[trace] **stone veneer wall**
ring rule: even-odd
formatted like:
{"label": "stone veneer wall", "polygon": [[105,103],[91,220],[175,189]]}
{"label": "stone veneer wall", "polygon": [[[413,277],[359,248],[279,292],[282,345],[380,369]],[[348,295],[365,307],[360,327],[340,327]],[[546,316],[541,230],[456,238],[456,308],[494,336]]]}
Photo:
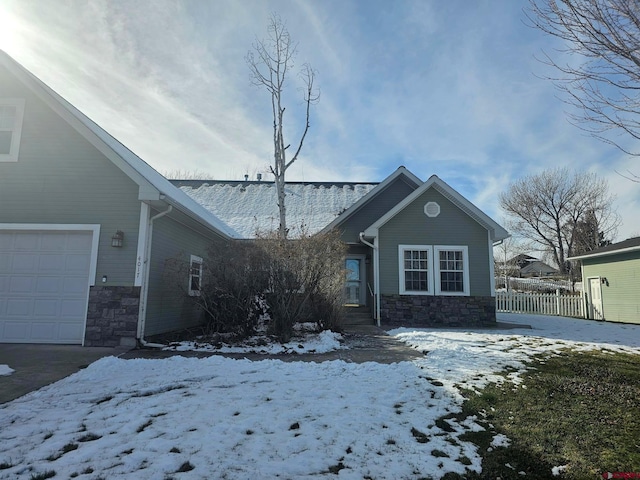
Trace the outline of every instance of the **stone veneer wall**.
{"label": "stone veneer wall", "polygon": [[84,346],[128,346],[132,347],[136,346],[136,340],[140,298],[140,287],[108,286],[92,286],[90,290]]}
{"label": "stone veneer wall", "polygon": [[422,295],[418,296],[404,295],[381,295],[381,320],[384,325],[423,327],[454,326],[467,326],[471,327],[491,325],[496,323],[496,306],[495,297],[437,296]]}

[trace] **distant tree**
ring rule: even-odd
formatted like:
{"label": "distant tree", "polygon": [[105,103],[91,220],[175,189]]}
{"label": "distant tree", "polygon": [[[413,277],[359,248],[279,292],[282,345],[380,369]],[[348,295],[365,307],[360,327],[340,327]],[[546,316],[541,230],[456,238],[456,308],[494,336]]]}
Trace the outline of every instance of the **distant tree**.
{"label": "distant tree", "polygon": [[609,193],[607,182],[593,173],[579,172],[571,172],[565,168],[558,168],[544,171],[540,174],[527,176],[511,184],[506,191],[500,194],[500,205],[509,217],[508,226],[514,232],[538,245],[549,252],[562,274],[568,274],[571,267],[566,258],[573,254],[576,246],[588,243],[588,230],[594,230],[609,238],[613,236],[620,222],[619,218],[613,209],[614,196]]}
{"label": "distant tree", "polygon": [[[532,25],[546,33],[559,38],[564,46],[558,51],[570,54],[566,64],[545,53],[544,62],[554,67],[561,75],[553,79],[557,87],[565,94],[565,101],[577,108],[577,113],[569,113],[572,122],[601,140],[614,145],[629,154],[640,155],[638,151],[632,152],[606,134],[616,130],[636,140],[640,140],[640,4],[634,0],[530,0],[530,8],[525,12]],[[627,171],[627,178],[640,183],[640,177]]]}
{"label": "distant tree", "polygon": [[303,82],[303,96],[306,108],[306,116],[303,130],[296,149],[289,160],[286,154],[290,144],[285,142],[283,97],[287,78],[290,71],[294,66],[294,59],[296,52],[297,44],[293,43],[286,26],[278,15],[273,14],[268,27],[268,40],[256,41],[252,51],[247,52],[246,60],[251,72],[252,83],[257,86],[265,88],[270,95],[273,119],[274,162],[270,167],[270,171],[274,175],[278,201],[279,213],[279,237],[284,240],[287,235],[285,198],[285,172],[298,158],[308,131],[310,127],[310,107],[319,100],[319,94],[314,88],[315,72],[308,63],[303,65],[299,75]]}

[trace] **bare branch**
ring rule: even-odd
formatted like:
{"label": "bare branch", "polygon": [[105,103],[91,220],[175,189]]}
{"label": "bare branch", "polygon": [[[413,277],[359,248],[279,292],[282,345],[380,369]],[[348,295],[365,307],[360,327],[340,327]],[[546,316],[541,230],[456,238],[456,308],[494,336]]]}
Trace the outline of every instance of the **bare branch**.
{"label": "bare branch", "polygon": [[640,6],[637,1],[621,0],[530,0],[529,10],[525,11],[530,25],[561,40],[565,46],[557,52],[566,55],[571,59],[571,63],[561,63],[546,53],[542,62],[553,67],[562,75],[558,78],[549,78],[563,94],[563,100],[577,111],[568,115],[571,122],[600,140],[616,146],[626,153],[640,156],[640,151],[633,151],[625,147],[621,141],[611,138],[610,133],[616,130],[625,136],[640,141]]}

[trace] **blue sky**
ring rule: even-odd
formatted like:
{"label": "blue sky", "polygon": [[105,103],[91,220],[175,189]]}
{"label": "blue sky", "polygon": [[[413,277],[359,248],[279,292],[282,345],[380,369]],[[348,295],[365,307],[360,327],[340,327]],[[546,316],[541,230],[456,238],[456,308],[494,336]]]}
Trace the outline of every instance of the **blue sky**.
{"label": "blue sky", "polygon": [[[272,155],[270,104],[266,92],[251,85],[245,57],[256,37],[264,38],[270,13],[280,13],[298,47],[297,65],[308,61],[316,71],[322,99],[312,112],[311,128],[300,159],[288,170],[288,180],[327,181],[380,181],[402,164],[424,180],[435,173],[499,222],[503,221],[497,197],[514,179],[560,165],[597,173],[607,178],[617,196],[616,207],[623,220],[617,240],[640,234],[640,186],[614,173],[630,170],[640,174],[640,162],[592,138],[567,121],[564,106],[550,81],[540,78],[553,73],[534,58],[559,46],[554,40],[525,25],[524,2],[510,0],[464,1],[242,0],[91,0],[3,0],[0,4],[0,47],[160,172],[199,171],[218,179],[236,179],[266,171]],[[302,120],[298,115],[302,103],[295,76],[291,76],[287,113],[289,142],[295,145]]]}

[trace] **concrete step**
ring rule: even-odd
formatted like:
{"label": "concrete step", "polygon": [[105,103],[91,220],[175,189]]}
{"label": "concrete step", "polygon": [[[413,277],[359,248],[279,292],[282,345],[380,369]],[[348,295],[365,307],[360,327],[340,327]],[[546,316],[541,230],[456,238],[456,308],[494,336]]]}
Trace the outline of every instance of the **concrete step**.
{"label": "concrete step", "polygon": [[375,325],[375,321],[371,312],[367,307],[345,307],[344,312],[343,325]]}

